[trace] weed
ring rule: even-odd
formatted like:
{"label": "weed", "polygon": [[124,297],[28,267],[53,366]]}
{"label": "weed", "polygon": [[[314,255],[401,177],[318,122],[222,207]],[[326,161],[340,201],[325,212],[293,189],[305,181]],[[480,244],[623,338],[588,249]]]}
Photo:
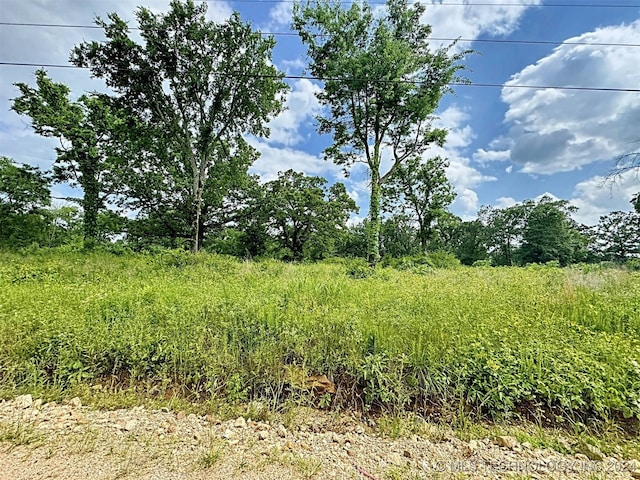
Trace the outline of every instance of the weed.
{"label": "weed", "polygon": [[[640,427],[640,273],[626,269],[534,267],[522,268],[474,268],[451,265],[446,254],[433,255],[423,263],[429,274],[415,270],[417,259],[408,269],[372,268],[358,261],[289,265],[277,261],[242,262],[223,256],[177,252],[114,255],[107,252],[50,251],[0,254],[0,396],[7,397],[26,391],[59,399],[76,392],[109,409],[144,402],[162,402],[185,411],[193,401],[203,406],[228,405],[229,415],[246,414],[260,419],[288,403],[400,413],[410,409],[424,416],[465,413],[477,420],[510,421],[523,419],[587,431],[608,424],[636,436]],[[325,377],[335,384],[335,392],[314,392],[286,377],[287,370]],[[256,401],[269,407],[263,411],[242,412],[241,405]]]}
{"label": "weed", "polygon": [[208,469],[212,467],[218,463],[224,457],[225,449],[225,444],[221,443],[211,447],[204,453],[200,459],[199,463],[203,468]]}
{"label": "weed", "polygon": [[6,442],[10,444],[10,450],[18,446],[37,445],[43,441],[44,437],[41,433],[36,430],[32,425],[19,423],[12,423],[0,422],[0,442]]}

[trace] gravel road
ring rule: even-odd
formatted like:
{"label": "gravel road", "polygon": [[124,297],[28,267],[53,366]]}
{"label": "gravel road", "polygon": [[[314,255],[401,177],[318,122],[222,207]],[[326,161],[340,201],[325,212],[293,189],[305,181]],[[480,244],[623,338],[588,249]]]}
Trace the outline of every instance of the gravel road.
{"label": "gravel road", "polygon": [[215,417],[139,407],[110,411],[91,409],[76,398],[62,404],[45,403],[26,394],[9,401],[0,401],[0,480],[55,479],[59,480],[102,479],[188,480],[233,479],[365,479],[369,480],[420,479],[623,479],[640,478],[640,463],[613,457],[600,458],[600,452],[596,451],[572,455],[534,448],[511,437],[487,438],[463,442],[439,427],[425,425],[423,434],[394,439],[381,436],[354,415],[329,413],[302,409],[292,418],[270,416],[280,420],[256,421],[242,417],[223,421]]}

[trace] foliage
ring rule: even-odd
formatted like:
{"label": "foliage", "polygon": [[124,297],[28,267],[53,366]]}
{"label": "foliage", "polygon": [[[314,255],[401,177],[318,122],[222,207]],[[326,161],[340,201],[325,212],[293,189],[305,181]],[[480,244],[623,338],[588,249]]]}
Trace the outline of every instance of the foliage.
{"label": "foliage", "polygon": [[486,244],[488,243],[489,231],[481,221],[477,220],[455,223],[451,225],[450,241],[449,246],[451,250],[460,260],[463,265],[476,265],[477,262],[482,262],[487,261],[488,254]]}
{"label": "foliage", "polygon": [[77,385],[117,382],[115,387],[155,384],[158,396],[164,394],[163,387],[184,395],[242,401],[263,399],[274,405],[293,393],[284,369],[299,368],[301,375],[326,374],[343,393],[335,405],[362,405],[401,409],[407,405],[425,414],[437,405],[467,409],[492,417],[511,416],[524,409],[562,420],[589,422],[593,419],[640,418],[640,319],[637,315],[640,281],[638,272],[591,267],[562,269],[538,265],[523,269],[472,268],[436,269],[428,275],[410,270],[373,269],[362,259],[345,265],[338,263],[286,265],[276,261],[242,262],[224,256],[167,251],[156,254],[119,255],[50,250],[19,254],[0,253],[0,381],[3,396],[11,391],[53,388],[65,392]]}
{"label": "foliage", "polygon": [[440,157],[436,157],[423,161],[418,157],[413,157],[398,165],[383,188],[383,204],[386,211],[399,212],[416,222],[418,227],[418,237],[420,244],[421,250],[424,254],[434,235],[434,227],[439,218],[444,216],[447,208],[456,197],[445,171],[449,163]]}
{"label": "foliage", "polygon": [[0,246],[22,247],[34,242],[42,244],[44,239],[43,232],[47,223],[45,207],[50,203],[49,179],[37,168],[26,165],[15,164],[12,160],[6,157],[0,157]]}
{"label": "foliage", "polygon": [[243,140],[245,134],[268,135],[267,120],[281,110],[285,85],[280,74],[270,61],[274,40],[255,31],[235,13],[226,21],[218,24],[206,19],[207,3],[196,6],[193,0],[172,0],[168,14],[157,14],[146,8],[139,8],[135,15],[144,42],[141,46],[131,38],[128,24],[113,12],[106,21],[99,19],[95,22],[105,30],[106,42],[83,42],[73,50],[71,60],[75,65],[90,68],[93,75],[104,80],[118,95],[116,101],[137,121],[132,133],[137,139],[137,148],[145,154],[139,157],[144,163],[131,165],[128,177],[129,195],[135,199],[134,205],[155,223],[163,223],[177,238],[189,235],[195,252],[201,247],[207,216],[246,171],[258,154]]}
{"label": "foliage", "polygon": [[343,183],[334,183],[331,187],[327,187],[327,181],[321,177],[306,176],[292,170],[278,173],[278,179],[264,184],[264,194],[260,200],[260,207],[265,213],[266,224],[273,230],[281,248],[288,250],[292,259],[301,259],[305,257],[312,259],[322,258],[333,251],[332,244],[339,231],[344,230],[350,213],[358,210],[356,204],[348,195]]}
{"label": "foliage", "polygon": [[487,249],[495,265],[507,265],[511,266],[517,264],[517,259],[515,253],[522,241],[523,234],[526,224],[526,219],[533,202],[527,200],[527,202],[502,209],[494,207],[482,207],[478,214],[478,218],[482,224],[486,227],[486,241]]}
{"label": "foliage", "polygon": [[21,95],[13,100],[12,109],[18,113],[30,116],[32,120],[32,127],[37,134],[47,137],[54,137],[60,140],[61,146],[56,148],[57,158],[54,164],[54,179],[59,182],[67,182],[72,186],[80,186],[83,191],[82,206],[83,214],[84,237],[88,247],[98,239],[97,217],[100,212],[106,209],[107,200],[120,191],[117,174],[122,159],[118,144],[118,139],[125,123],[121,113],[110,107],[104,96],[94,95],[84,95],[74,102],[69,99],[70,90],[66,85],[53,82],[43,69],[36,71],[36,89],[24,83],[16,83]]}
{"label": "foliage", "polygon": [[485,244],[494,265],[521,265],[529,263],[546,263],[550,261],[558,261],[562,266],[586,259],[588,238],[583,234],[576,222],[571,219],[570,214],[576,209],[565,200],[556,200],[544,195],[538,202],[531,200],[502,209],[494,207],[483,207],[478,214],[478,219],[483,227],[476,225],[479,236],[473,244],[479,254],[481,243]]}
{"label": "foliage", "polygon": [[48,180],[44,174],[36,167],[32,167],[27,165],[17,165],[10,158],[4,157],[0,157],[0,205],[3,211],[19,214],[23,214],[31,212],[49,204],[50,202],[50,194]]}
{"label": "foliage", "polygon": [[594,247],[604,260],[623,261],[636,255],[640,255],[640,213],[630,212],[614,211],[607,215],[601,216],[598,224],[595,228],[595,243]]}
{"label": "foliage", "polygon": [[[406,0],[389,0],[383,13],[373,11],[370,4],[354,2],[347,10],[338,2],[321,1],[294,5],[293,25],[308,50],[311,74],[324,80],[324,88],[317,96],[321,103],[329,108],[327,115],[318,117],[320,133],[333,133],[333,145],[325,150],[325,156],[348,170],[355,161],[365,164],[369,171],[371,189],[367,233],[368,260],[373,264],[379,260],[380,210],[381,188],[396,168],[409,159],[418,157],[432,144],[442,145],[447,132],[431,127],[431,117],[443,95],[450,90],[449,83],[454,80],[464,54],[453,54],[446,47],[431,51],[427,43],[431,28],[419,22],[425,7],[418,4],[410,6]],[[384,153],[389,153],[392,166],[388,173],[380,172]]]}
{"label": "foliage", "polygon": [[384,220],[381,225],[380,240],[380,250],[383,257],[402,257],[412,255],[417,253],[417,236],[410,219],[403,215],[394,215]]}
{"label": "foliage", "polygon": [[587,239],[580,234],[574,221],[570,218],[570,213],[576,210],[575,207],[571,207],[567,201],[561,200],[553,200],[545,195],[536,205],[532,207],[527,216],[526,223],[522,236],[522,245],[519,253],[523,263],[546,263],[550,261],[557,261],[563,266],[581,260],[586,250]]}

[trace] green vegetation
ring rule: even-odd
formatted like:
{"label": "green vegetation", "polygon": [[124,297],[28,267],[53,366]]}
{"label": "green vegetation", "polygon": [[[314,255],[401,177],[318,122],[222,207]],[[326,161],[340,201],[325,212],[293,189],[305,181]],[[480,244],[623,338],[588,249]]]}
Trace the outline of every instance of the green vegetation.
{"label": "green vegetation", "polygon": [[[0,383],[4,397],[19,392],[67,392],[79,386],[138,387],[147,395],[238,403],[259,399],[274,407],[289,399],[327,406],[397,411],[413,410],[421,414],[445,415],[460,412],[485,418],[511,419],[526,415],[542,424],[613,422],[630,431],[637,430],[640,407],[640,273],[616,269],[540,266],[524,268],[474,268],[424,269],[425,264],[398,269],[380,267],[360,276],[358,266],[341,260],[315,264],[287,264],[276,261],[244,262],[225,256],[168,251],[153,255],[116,255],[99,252],[81,253],[40,250],[33,253],[0,253]],[[304,380],[312,375],[325,375],[335,383],[336,393],[313,393]]]}

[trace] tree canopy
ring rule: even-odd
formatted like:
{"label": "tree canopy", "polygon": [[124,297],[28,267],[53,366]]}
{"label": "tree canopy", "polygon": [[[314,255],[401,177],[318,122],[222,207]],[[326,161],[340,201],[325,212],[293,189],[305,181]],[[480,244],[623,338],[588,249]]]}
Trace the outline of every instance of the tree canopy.
{"label": "tree canopy", "polygon": [[[115,13],[110,14],[107,21],[98,19],[96,23],[104,29],[106,41],[82,43],[72,51],[71,60],[75,65],[90,68],[93,75],[104,80],[117,94],[116,102],[141,124],[135,136],[143,138],[137,144],[147,152],[145,164],[132,164],[132,174],[143,179],[129,194],[139,199],[137,205],[151,212],[176,198],[181,204],[178,209],[185,211],[194,251],[198,250],[202,244],[203,216],[213,179],[220,165],[235,161],[237,166],[250,163],[256,158],[255,151],[245,143],[244,134],[268,135],[267,121],[281,110],[286,85],[282,81],[282,76],[271,62],[271,53],[275,43],[272,37],[264,37],[241,20],[236,12],[225,22],[215,23],[206,19],[207,3],[196,5],[193,0],[171,0],[169,13],[153,13],[149,8],[140,7],[135,14],[143,43],[138,45],[131,37],[129,25]],[[224,191],[229,185],[217,185]]]}
{"label": "tree canopy", "polygon": [[43,69],[36,71],[36,89],[24,83],[16,83],[21,95],[13,100],[12,109],[18,113],[31,116],[33,130],[41,136],[58,138],[62,145],[56,148],[57,156],[53,171],[55,180],[81,187],[83,191],[82,205],[85,243],[96,242],[98,228],[97,223],[98,213],[106,208],[107,200],[118,192],[119,186],[117,174],[122,157],[117,137],[125,126],[119,113],[108,105],[104,96],[94,95],[83,95],[76,102],[69,99],[70,91],[66,85],[52,81]]}
{"label": "tree canopy", "polygon": [[[346,9],[341,2],[317,1],[294,5],[293,26],[306,46],[312,75],[323,80],[324,89],[316,95],[321,103],[328,107],[327,113],[318,117],[320,133],[332,133],[334,143],[325,150],[326,157],[347,170],[357,161],[368,167],[370,186],[369,219],[367,240],[369,262],[376,263],[379,259],[381,188],[397,168],[409,159],[419,156],[432,144],[443,145],[447,132],[432,126],[433,115],[443,95],[450,90],[449,83],[455,80],[465,53],[453,53],[448,46],[431,51],[428,40],[431,29],[419,21],[425,8],[418,4],[409,5],[408,0],[388,0],[384,13],[375,12],[368,3],[354,2]],[[382,170],[383,160],[390,160],[391,167],[386,172]]]}

